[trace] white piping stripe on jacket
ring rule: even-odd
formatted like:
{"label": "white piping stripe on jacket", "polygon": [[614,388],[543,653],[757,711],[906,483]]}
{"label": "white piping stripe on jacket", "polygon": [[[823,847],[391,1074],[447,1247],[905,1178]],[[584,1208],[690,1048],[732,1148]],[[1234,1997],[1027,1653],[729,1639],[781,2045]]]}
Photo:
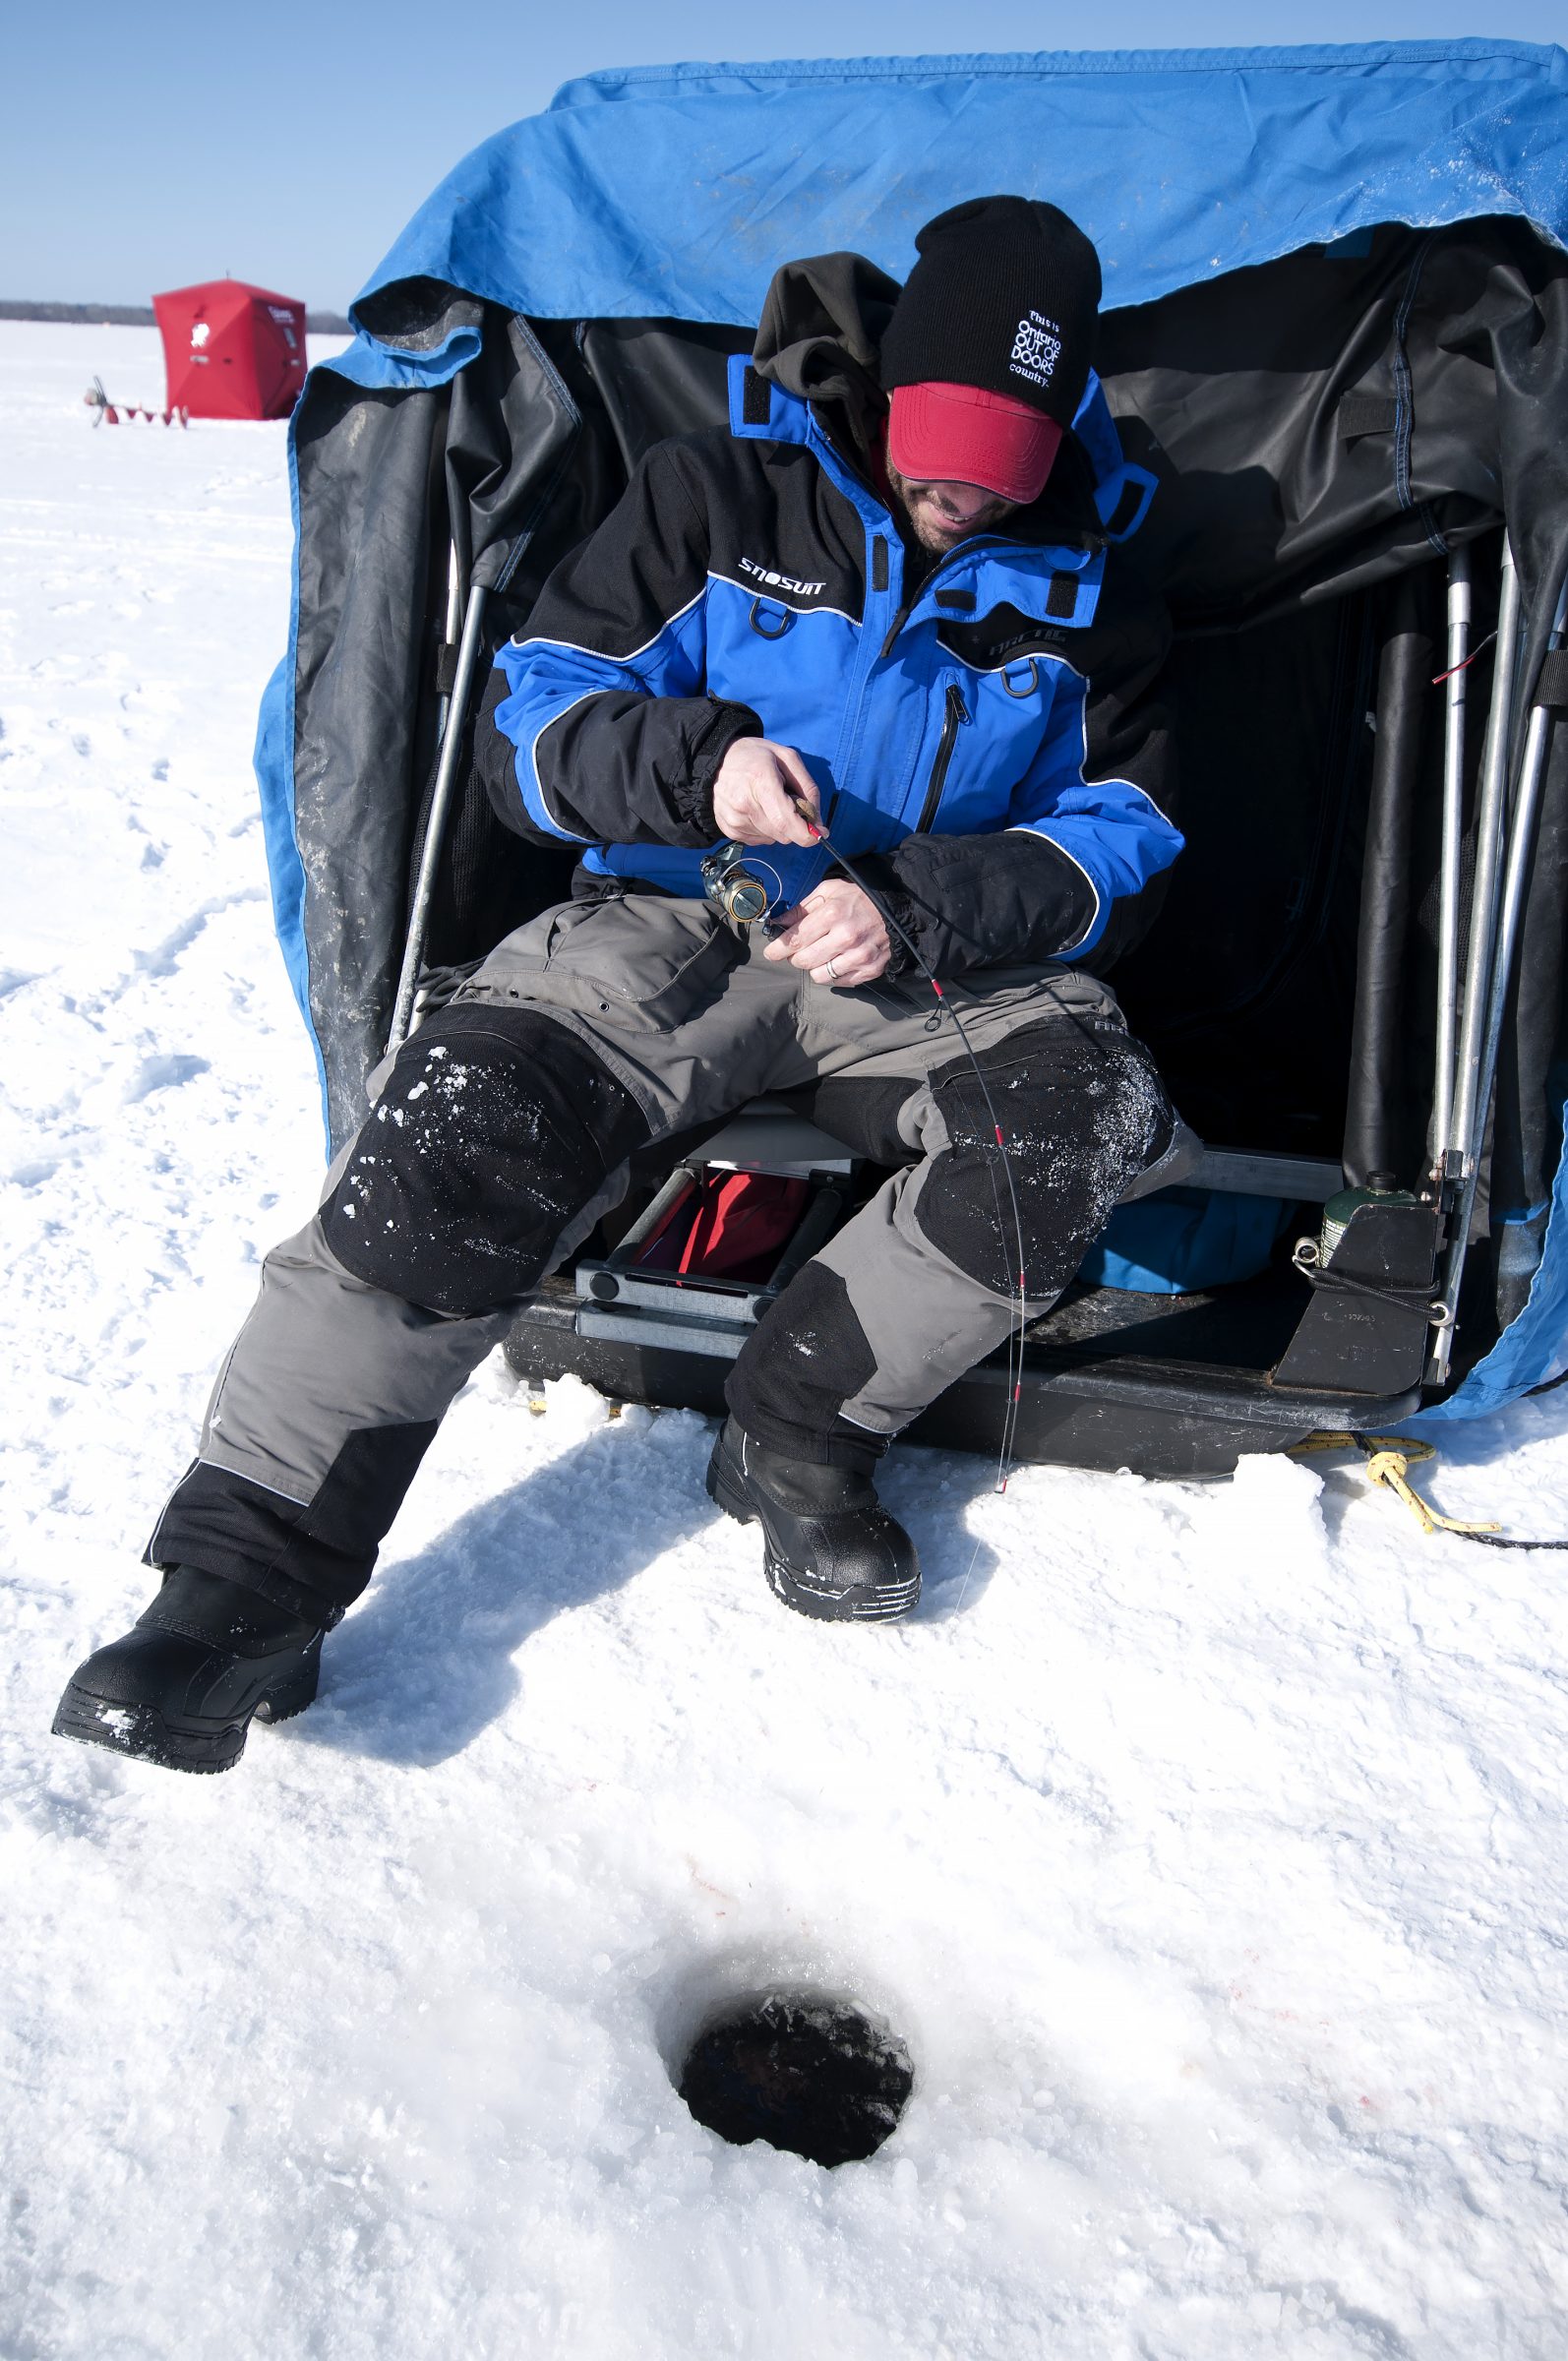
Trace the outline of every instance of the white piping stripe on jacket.
{"label": "white piping stripe on jacket", "polygon": [[830,615],[838,617],[857,629],[864,629],[864,619],[850,614],[845,610],[826,605],[806,607],[797,606],[766,587],[743,582],[717,572],[709,571],[707,577],[708,582],[720,581],[736,588],[754,601],[784,608],[793,613],[805,616],[817,615]]}
{"label": "white piping stripe on jacket", "polygon": [[[651,636],[628,656],[615,656],[603,649],[536,635],[513,635],[511,644],[517,647],[551,647],[627,668],[651,648],[706,596],[706,576],[703,587],[673,615],[665,620]],[[565,830],[549,807],[537,761],[537,748],[543,736],[588,698],[608,692],[604,687],[586,690],[541,725],[527,751],[544,821],[565,843],[589,844],[597,840]]]}
{"label": "white piping stripe on jacket", "polygon": [[696,606],[705,597],[705,584],[684,606],[662,622],[653,635],[636,648],[625,655],[615,655],[604,649],[528,633],[513,635],[510,644],[516,647],[554,647],[591,657],[608,663],[629,666],[654,646],[660,638]]}
{"label": "white piping stripe on jacket", "polygon": [[[1145,788],[1134,782],[1116,777],[1089,781],[1085,775],[1084,766],[1087,760],[1087,695],[1080,705],[1080,726],[1082,738],[1082,750],[1079,760],[1079,782],[1086,786],[1119,785],[1142,797],[1164,825],[1175,828],[1175,824]],[[1086,693],[1090,685],[1090,676],[1077,668],[1064,656],[1048,655],[1043,659],[1069,673],[1084,686]],[[985,668],[970,666],[972,670],[980,671]],[[1032,661],[1041,661],[1037,656]]]}
{"label": "white piping stripe on jacket", "polygon": [[591,844],[594,840],[566,829],[555,817],[548,804],[537,760],[537,747],[547,731],[566,719],[577,707],[608,692],[603,689],[585,690],[569,704],[543,722],[529,746],[528,757],[538,796],[540,810],[545,821],[563,841],[575,844]]}
{"label": "white piping stripe on jacket", "polygon": [[[1045,836],[1060,854],[1079,868],[1094,895],[1095,907],[1090,923],[1074,943],[1063,947],[1058,957],[1076,950],[1094,935],[1102,906],[1102,897],[1096,881],[1079,859],[1051,832],[1047,820],[1012,822],[1006,832],[1033,832]],[[1085,775],[1087,757],[1087,696],[1079,699],[1079,717],[1081,745],[1078,765],[1079,783],[1087,788],[1116,785],[1141,797],[1164,825],[1175,826],[1147,791],[1136,783],[1115,776],[1090,782]],[[1088,676],[1080,672],[1064,658],[1047,658],[1072,674],[1088,691]]]}

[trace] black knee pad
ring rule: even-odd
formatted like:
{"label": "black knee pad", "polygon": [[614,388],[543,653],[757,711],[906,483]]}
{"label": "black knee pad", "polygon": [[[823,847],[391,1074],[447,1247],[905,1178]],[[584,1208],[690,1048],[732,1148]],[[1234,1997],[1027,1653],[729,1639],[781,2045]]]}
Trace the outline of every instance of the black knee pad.
{"label": "black knee pad", "polygon": [[351,1274],[429,1309],[459,1316],[496,1308],[535,1288],[565,1228],[650,1132],[646,1120],[631,1096],[576,1036],[544,1014],[460,1004],[439,1014],[407,1041],[321,1216],[328,1244]]}
{"label": "black knee pad", "polygon": [[[1055,1020],[978,1054],[1006,1148],[1007,1172],[996,1148],[991,1114],[967,1055],[934,1072],[931,1085],[951,1143],[935,1155],[921,1189],[916,1219],[927,1238],[949,1261],[998,1294],[1017,1293],[1021,1238],[1026,1294],[1034,1300],[1055,1296],[1069,1281],[1124,1189],[1171,1146],[1176,1119],[1149,1052],[1117,1029]],[[1007,1184],[1008,1170],[1017,1201],[1017,1222]]]}

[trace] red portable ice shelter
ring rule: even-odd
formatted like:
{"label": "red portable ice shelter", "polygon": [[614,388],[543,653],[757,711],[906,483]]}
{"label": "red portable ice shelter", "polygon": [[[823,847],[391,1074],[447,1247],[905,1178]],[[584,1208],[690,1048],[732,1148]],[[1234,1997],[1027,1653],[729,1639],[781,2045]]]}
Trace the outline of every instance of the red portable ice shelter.
{"label": "red portable ice shelter", "polygon": [[289,415],[306,375],[305,307],[301,302],[229,277],[153,296],[153,306],[164,344],[168,408],[185,408],[192,416],[230,419],[269,419]]}

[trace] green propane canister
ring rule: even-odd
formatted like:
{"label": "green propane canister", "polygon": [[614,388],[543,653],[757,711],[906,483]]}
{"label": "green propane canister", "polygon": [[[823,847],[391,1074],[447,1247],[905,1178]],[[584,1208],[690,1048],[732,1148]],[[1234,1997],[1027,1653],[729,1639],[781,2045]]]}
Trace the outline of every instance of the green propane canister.
{"label": "green propane canister", "polygon": [[1324,1203],[1319,1241],[1318,1264],[1320,1268],[1328,1265],[1343,1239],[1355,1213],[1364,1205],[1415,1205],[1420,1200],[1409,1190],[1363,1185],[1340,1190]]}

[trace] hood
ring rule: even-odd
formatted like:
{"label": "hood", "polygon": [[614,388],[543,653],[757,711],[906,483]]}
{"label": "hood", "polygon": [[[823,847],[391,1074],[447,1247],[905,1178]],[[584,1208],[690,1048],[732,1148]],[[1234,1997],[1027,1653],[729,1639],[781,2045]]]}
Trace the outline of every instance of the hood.
{"label": "hood", "polygon": [[828,413],[827,423],[839,430],[835,437],[863,461],[874,446],[885,403],[877,378],[877,349],[901,288],[899,283],[863,256],[842,252],[786,263],[774,274],[763,306],[752,360],[756,373],[789,394]]}
{"label": "hood", "polygon": [[875,371],[879,344],[901,288],[889,275],[861,255],[842,252],[786,263],[775,272],[764,302],[752,359],[758,373],[799,398],[817,401],[852,399],[869,387],[881,399]]}

